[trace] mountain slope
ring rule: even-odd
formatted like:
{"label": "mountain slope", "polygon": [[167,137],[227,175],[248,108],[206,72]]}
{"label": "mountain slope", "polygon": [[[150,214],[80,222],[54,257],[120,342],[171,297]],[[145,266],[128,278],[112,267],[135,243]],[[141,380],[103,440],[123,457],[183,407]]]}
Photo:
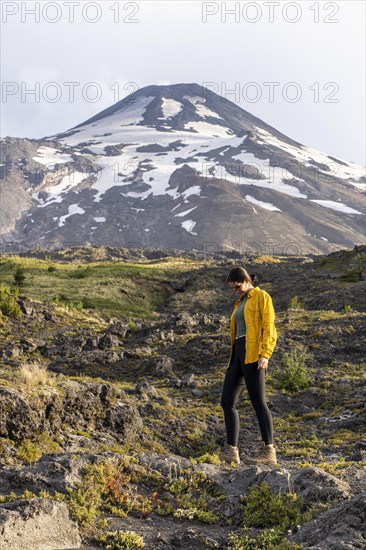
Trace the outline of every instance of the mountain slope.
{"label": "mountain slope", "polygon": [[[64,132],[38,140],[20,140],[5,138],[2,144],[2,182],[6,190],[13,189],[15,178],[21,182],[24,196],[19,216],[13,216],[13,225],[8,221],[2,229],[2,241],[45,242],[51,247],[67,244],[101,244],[163,248],[232,249],[262,253],[315,253],[324,247],[328,251],[365,242],[366,180],[364,167],[328,156],[294,141],[230,101],[196,84],[177,84],[166,86],[148,86],[137,91],[91,118]],[[6,199],[3,209],[8,212]]]}

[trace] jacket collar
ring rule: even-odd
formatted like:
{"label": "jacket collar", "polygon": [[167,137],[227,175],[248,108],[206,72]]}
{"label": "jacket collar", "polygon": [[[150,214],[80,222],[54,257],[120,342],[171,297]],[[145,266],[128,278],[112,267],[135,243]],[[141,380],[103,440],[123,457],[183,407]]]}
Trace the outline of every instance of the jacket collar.
{"label": "jacket collar", "polygon": [[253,296],[256,292],[260,290],[260,287],[259,286],[252,288],[247,294],[248,299],[249,297],[253,297]]}

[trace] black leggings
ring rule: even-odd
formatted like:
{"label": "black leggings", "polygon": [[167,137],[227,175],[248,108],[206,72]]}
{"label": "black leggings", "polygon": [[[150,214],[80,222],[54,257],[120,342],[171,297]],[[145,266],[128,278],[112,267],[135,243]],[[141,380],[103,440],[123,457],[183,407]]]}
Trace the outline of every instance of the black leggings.
{"label": "black leggings", "polygon": [[237,409],[237,402],[246,384],[250,399],[257,416],[262,437],[266,445],[273,443],[273,425],[272,416],[265,400],[265,368],[258,369],[258,361],[244,364],[245,352],[245,336],[235,340],[233,354],[230,364],[226,371],[221,399],[221,403],[224,413],[227,437],[227,443],[237,447],[239,432],[239,417]]}

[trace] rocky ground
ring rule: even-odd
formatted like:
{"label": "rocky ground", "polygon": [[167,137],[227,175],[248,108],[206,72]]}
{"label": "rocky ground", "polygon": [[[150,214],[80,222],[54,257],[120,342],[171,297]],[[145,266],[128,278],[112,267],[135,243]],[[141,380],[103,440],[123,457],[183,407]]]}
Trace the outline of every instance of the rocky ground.
{"label": "rocky ground", "polygon": [[[365,519],[366,474],[365,409],[366,349],[365,345],[366,293],[365,264],[366,246],[322,256],[235,259],[185,253],[186,267],[146,277],[134,266],[135,289],[125,284],[120,300],[126,300],[130,314],[112,316],[97,308],[75,308],[46,300],[52,289],[37,265],[31,277],[39,299],[29,285],[17,298],[20,315],[0,314],[1,333],[0,400],[0,547],[12,549],[50,549],[140,548],[142,544],[135,535],[114,535],[114,543],[108,533],[131,531],[143,537],[145,548],[296,549],[364,549],[366,542]],[[241,422],[239,446],[243,462],[239,469],[220,465],[216,456],[226,437],[220,400],[224,372],[229,354],[229,318],[235,298],[230,299],[226,278],[229,268],[240,263],[259,275],[259,286],[272,294],[279,337],[267,374],[267,399],[273,416],[278,467],[244,465],[245,457],[255,454],[260,441],[256,418],[245,391],[238,406]],[[165,251],[121,251],[89,250],[85,259],[81,250],[54,253],[53,265],[88,262],[128,262],[150,270],[155,262],[169,261]],[[151,315],[136,316],[133,297],[151,307]],[[2,257],[0,267],[4,283],[9,282],[9,257]],[[71,279],[73,286],[80,288],[81,279]],[[168,256],[179,260],[178,252]]]}

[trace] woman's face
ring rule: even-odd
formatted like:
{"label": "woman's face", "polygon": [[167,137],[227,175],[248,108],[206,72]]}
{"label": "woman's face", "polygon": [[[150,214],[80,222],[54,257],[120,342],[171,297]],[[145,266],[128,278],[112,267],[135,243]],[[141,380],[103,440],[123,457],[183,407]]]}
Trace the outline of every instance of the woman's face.
{"label": "woman's face", "polygon": [[248,281],[245,281],[241,283],[237,282],[228,282],[229,287],[233,289],[233,293],[241,295],[245,294],[248,290],[252,288],[252,284]]}

